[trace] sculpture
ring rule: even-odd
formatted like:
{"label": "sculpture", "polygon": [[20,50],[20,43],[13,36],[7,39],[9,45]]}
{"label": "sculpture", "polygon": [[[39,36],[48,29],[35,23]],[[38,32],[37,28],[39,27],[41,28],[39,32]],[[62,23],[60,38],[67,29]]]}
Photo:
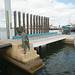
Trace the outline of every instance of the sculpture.
{"label": "sculpture", "polygon": [[30,50],[29,41],[27,34],[26,34],[24,29],[23,31],[23,27],[17,27],[16,30],[17,30],[17,34],[21,35],[22,39],[22,43],[24,50],[24,54],[26,54],[26,50],[28,46],[28,50]]}

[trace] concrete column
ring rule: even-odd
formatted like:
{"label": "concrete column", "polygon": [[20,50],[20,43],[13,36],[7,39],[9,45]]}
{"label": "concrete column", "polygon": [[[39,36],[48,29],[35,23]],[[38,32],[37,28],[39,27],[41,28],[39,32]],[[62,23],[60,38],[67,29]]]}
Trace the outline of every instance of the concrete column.
{"label": "concrete column", "polygon": [[[9,13],[8,17],[9,15],[9,28],[12,28],[12,22],[11,9],[11,0],[4,0],[5,4],[5,12],[8,11],[8,15]],[[6,15],[5,14],[5,16],[6,16]]]}

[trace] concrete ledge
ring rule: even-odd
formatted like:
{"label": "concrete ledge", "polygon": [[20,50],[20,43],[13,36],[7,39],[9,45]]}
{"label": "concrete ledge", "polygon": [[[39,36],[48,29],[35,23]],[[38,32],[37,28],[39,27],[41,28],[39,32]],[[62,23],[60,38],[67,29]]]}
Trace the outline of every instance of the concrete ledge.
{"label": "concrete ledge", "polygon": [[[42,65],[43,63],[42,58],[41,60],[39,55],[38,55],[36,50],[34,50],[34,48],[32,44],[30,43],[29,42],[30,48],[30,49],[29,51],[27,47],[26,52],[26,54],[24,54],[24,49],[22,45],[22,42],[19,40],[7,40],[5,41],[9,43],[9,41],[12,45],[12,46],[8,48],[5,48],[2,50],[2,54],[4,57],[5,58],[9,61],[23,69],[31,73],[41,68],[43,65]],[[19,41],[20,41],[20,42],[19,43]]]}
{"label": "concrete ledge", "polygon": [[66,39],[62,41],[63,43],[70,44],[74,44],[75,36],[75,35],[62,35],[66,37]]}
{"label": "concrete ledge", "polygon": [[45,64],[41,62],[40,63],[38,59],[38,65],[36,61],[36,65],[33,67],[29,69],[27,65],[26,64],[12,58],[4,54],[1,56],[3,57],[10,62],[21,68],[26,71],[30,73],[32,73],[38,70],[44,66]]}
{"label": "concrete ledge", "polygon": [[63,43],[70,44],[74,44],[74,40],[72,39],[66,39],[62,41]]}
{"label": "concrete ledge", "polygon": [[[57,34],[57,32],[51,32],[49,33],[45,33],[35,34],[31,34],[27,36],[29,37],[37,36],[46,35],[53,34]],[[13,36],[12,39],[20,39],[22,37],[20,36]]]}
{"label": "concrete ledge", "polygon": [[0,49],[3,48],[8,47],[12,45],[11,43],[4,43],[0,42]]}

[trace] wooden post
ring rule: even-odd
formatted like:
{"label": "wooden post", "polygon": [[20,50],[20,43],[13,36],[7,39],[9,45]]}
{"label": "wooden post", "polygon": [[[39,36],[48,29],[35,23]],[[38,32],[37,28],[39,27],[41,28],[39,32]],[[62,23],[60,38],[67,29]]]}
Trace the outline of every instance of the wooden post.
{"label": "wooden post", "polygon": [[25,33],[25,13],[23,13],[23,30]]}
{"label": "wooden post", "polygon": [[45,32],[45,16],[44,18],[44,34]]}
{"label": "wooden post", "polygon": [[49,33],[49,29],[48,20],[48,16],[47,18],[47,33]]}
{"label": "wooden post", "polygon": [[46,32],[46,16],[45,18],[45,34]]}
{"label": "wooden post", "polygon": [[16,19],[17,21],[16,15],[16,11],[14,11],[14,33],[16,36],[16,26],[17,28],[16,24],[17,25]]}
{"label": "wooden post", "polygon": [[44,31],[46,34],[46,18],[44,16]]}
{"label": "wooden post", "polygon": [[48,32],[48,17],[47,19],[47,34]]}
{"label": "wooden post", "polygon": [[49,16],[48,18],[48,34],[49,32]]}
{"label": "wooden post", "polygon": [[39,17],[39,34],[40,32],[40,15]]}
{"label": "wooden post", "polygon": [[46,18],[46,34],[47,32],[47,16]]}
{"label": "wooden post", "polygon": [[21,27],[21,14],[22,13],[18,12],[18,19],[19,27]]}
{"label": "wooden post", "polygon": [[42,33],[44,33],[44,20],[42,15]]}
{"label": "wooden post", "polygon": [[29,34],[29,14],[27,14],[27,34]]}
{"label": "wooden post", "polygon": [[32,34],[32,13],[30,16],[30,34]]}
{"label": "wooden post", "polygon": [[46,16],[45,18],[45,34],[46,32]]}
{"label": "wooden post", "polygon": [[36,34],[38,34],[38,16],[36,16]]}
{"label": "wooden post", "polygon": [[33,34],[35,34],[35,15],[33,15]]}
{"label": "wooden post", "polygon": [[47,23],[46,24],[47,30],[47,34],[48,32],[48,26],[47,17],[46,20]]}
{"label": "wooden post", "polygon": [[41,33],[43,33],[43,17],[41,17]]}

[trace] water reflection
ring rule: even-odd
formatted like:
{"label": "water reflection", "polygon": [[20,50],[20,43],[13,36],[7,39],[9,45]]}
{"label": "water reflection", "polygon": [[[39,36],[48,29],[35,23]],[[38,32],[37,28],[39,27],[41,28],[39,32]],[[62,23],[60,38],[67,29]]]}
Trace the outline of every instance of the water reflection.
{"label": "water reflection", "polygon": [[75,46],[75,38],[74,40],[74,48]]}
{"label": "water reflection", "polygon": [[[46,65],[42,68],[36,72],[31,75],[74,75],[75,75],[75,47],[72,45],[67,45],[63,44],[62,46],[61,42],[59,42],[57,43],[49,44],[45,46],[38,48],[36,48],[36,49],[40,55],[40,56],[43,60]],[[0,62],[1,71],[2,71],[1,73],[0,71],[1,75],[29,75],[31,74],[29,74],[21,69],[6,61],[2,59],[0,59],[1,63]]]}

